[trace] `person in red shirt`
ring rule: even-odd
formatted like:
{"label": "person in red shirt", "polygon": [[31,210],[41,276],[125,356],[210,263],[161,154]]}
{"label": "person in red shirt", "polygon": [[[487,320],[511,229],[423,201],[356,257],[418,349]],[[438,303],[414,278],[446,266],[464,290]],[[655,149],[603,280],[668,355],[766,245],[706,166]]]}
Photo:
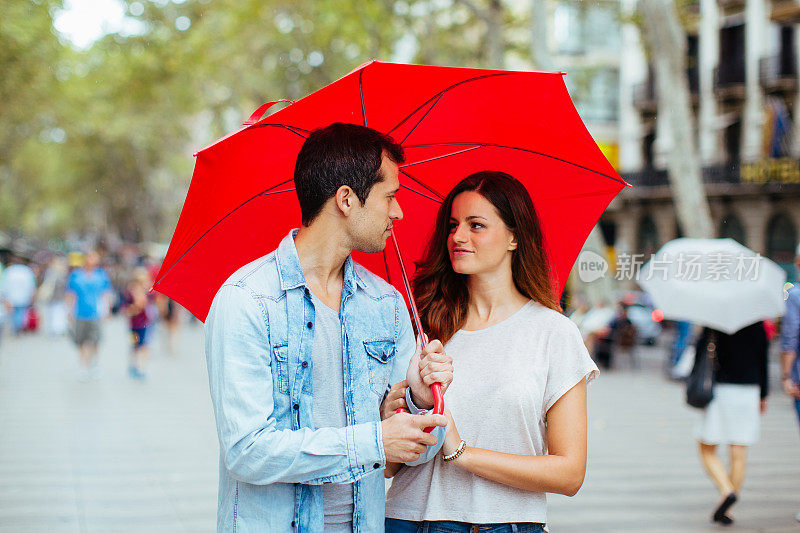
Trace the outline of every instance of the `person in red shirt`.
{"label": "person in red shirt", "polygon": [[155,317],[154,308],[154,302],[152,296],[148,291],[152,283],[150,276],[144,267],[136,269],[133,279],[128,285],[125,297],[125,305],[126,313],[129,318],[132,344],[129,368],[129,377],[141,380],[146,377],[145,367],[149,354],[149,347],[150,335]]}

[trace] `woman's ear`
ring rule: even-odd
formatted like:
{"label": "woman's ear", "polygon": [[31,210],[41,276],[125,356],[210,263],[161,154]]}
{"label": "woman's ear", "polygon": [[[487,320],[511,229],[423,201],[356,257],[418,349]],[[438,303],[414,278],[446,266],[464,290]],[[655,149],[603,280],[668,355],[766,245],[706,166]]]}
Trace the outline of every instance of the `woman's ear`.
{"label": "woman's ear", "polygon": [[517,249],[518,244],[517,239],[515,234],[512,234],[509,244],[508,249],[508,251],[513,251]]}

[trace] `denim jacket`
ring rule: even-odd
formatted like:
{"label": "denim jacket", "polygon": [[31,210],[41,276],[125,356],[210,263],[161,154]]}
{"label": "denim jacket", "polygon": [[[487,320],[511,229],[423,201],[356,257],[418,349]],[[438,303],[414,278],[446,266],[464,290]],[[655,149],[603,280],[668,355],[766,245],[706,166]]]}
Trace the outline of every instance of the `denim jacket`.
{"label": "denim jacket", "polygon": [[[275,251],[239,269],[222,285],[215,297],[205,325],[208,374],[220,446],[220,472],[218,502],[218,531],[322,532],[324,517],[321,483],[354,483],[353,532],[382,532],[384,528],[385,493],[383,472],[385,465],[379,407],[391,384],[402,381],[416,346],[404,300],[394,288],[347,257],[345,264],[341,308],[346,428],[315,428],[313,424],[312,348],[314,337],[314,307],[298,258],[292,230]],[[444,428],[437,428],[438,446],[432,446],[414,465],[427,461],[437,454],[443,440]]]}

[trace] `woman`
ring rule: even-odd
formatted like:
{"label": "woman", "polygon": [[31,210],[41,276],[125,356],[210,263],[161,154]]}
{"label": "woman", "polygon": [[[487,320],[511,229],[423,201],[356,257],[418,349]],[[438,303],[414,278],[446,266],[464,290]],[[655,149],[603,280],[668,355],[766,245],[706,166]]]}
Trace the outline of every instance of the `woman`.
{"label": "woman", "polygon": [[[507,173],[486,170],[465,178],[447,195],[439,211],[434,233],[412,283],[426,334],[442,340],[454,360],[455,378],[446,395],[447,413],[451,418],[441,455],[418,467],[388,465],[387,477],[397,472],[387,496],[386,532],[472,531],[476,524],[487,528],[480,531],[542,532],[546,519],[546,492],[574,495],[583,483],[586,461],[586,385],[597,373],[576,326],[559,311],[542,235],[531,199],[523,185]],[[394,389],[388,402],[392,408],[402,405],[402,388]]]}
{"label": "woman", "polygon": [[[743,481],[746,468],[747,447],[758,442],[760,435],[760,414],[766,412],[768,339],[764,324],[757,322],[730,335],[707,328],[703,330],[697,344],[696,353],[703,354],[707,350],[714,354],[715,364],[713,398],[710,404],[705,408],[696,432],[701,460],[706,471],[718,489],[721,499],[712,516],[712,521],[724,525],[731,525],[734,521],[728,514],[729,509],[737,500]],[[728,445],[730,453],[730,470],[728,471],[717,454],[718,445]],[[698,356],[696,363],[703,360]]]}

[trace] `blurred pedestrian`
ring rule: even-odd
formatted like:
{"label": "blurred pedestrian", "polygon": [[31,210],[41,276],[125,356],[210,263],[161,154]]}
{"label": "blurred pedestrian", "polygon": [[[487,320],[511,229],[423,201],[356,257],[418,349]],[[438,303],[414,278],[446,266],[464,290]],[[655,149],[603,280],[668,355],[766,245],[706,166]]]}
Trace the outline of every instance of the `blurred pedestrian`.
{"label": "blurred pedestrian", "polygon": [[632,368],[637,368],[635,348],[639,336],[635,326],[628,316],[627,305],[619,304],[616,315],[606,327],[600,330],[595,345],[595,361],[605,369],[610,369],[614,364],[614,359],[617,354],[621,354],[630,358]]}
{"label": "blurred pedestrian", "polygon": [[0,295],[11,314],[11,321],[12,333],[16,336],[26,329],[29,316],[37,286],[35,274],[22,257],[13,256],[10,265],[6,268],[0,281]]}
{"label": "blurred pedestrian", "polygon": [[[724,525],[731,525],[733,521],[728,512],[739,497],[746,469],[748,447],[758,442],[760,438],[760,415],[766,412],[768,388],[767,364],[768,344],[766,331],[762,322],[756,322],[730,335],[706,327],[699,337],[696,348],[696,364],[702,364],[704,359],[700,354],[713,353],[714,374],[713,398],[703,412],[695,433],[703,466],[720,493],[721,501],[714,511],[711,521]],[[728,445],[730,454],[730,468],[728,471],[717,454],[717,446]]]}
{"label": "blurred pedestrian", "polygon": [[79,376],[80,381],[85,381],[90,378],[95,379],[100,378],[97,356],[98,347],[101,337],[101,323],[110,308],[110,300],[113,294],[113,289],[107,273],[99,267],[100,258],[97,252],[92,251],[86,254],[83,267],[72,272],[67,283],[67,304],[68,314],[71,325],[73,339],[79,350],[81,366]]}
{"label": "blurred pedestrian", "polygon": [[67,284],[69,273],[67,261],[64,256],[53,256],[44,272],[43,279],[37,294],[37,300],[44,309],[44,324],[47,335],[51,337],[63,335],[67,331],[68,321],[66,299]]}
{"label": "blurred pedestrian", "polygon": [[181,322],[181,308],[177,302],[166,296],[160,295],[156,297],[159,310],[159,317],[166,335],[167,352],[171,355],[176,354],[175,345],[176,339],[179,335]]}
{"label": "blurred pedestrian", "polygon": [[[793,400],[797,415],[800,421],[800,360],[797,356],[800,351],[800,286],[794,286],[788,290],[785,313],[782,319],[780,339],[782,364],[782,384],[784,392]],[[794,263],[800,278],[800,244],[797,245]],[[800,511],[795,518],[800,522]]]}
{"label": "blurred pedestrian", "polygon": [[123,299],[123,307],[129,319],[132,346],[128,371],[130,378],[142,380],[146,378],[145,367],[150,354],[149,346],[152,329],[155,319],[154,296],[148,291],[152,283],[148,270],[143,267],[139,267],[135,270],[133,279],[129,283]]}

